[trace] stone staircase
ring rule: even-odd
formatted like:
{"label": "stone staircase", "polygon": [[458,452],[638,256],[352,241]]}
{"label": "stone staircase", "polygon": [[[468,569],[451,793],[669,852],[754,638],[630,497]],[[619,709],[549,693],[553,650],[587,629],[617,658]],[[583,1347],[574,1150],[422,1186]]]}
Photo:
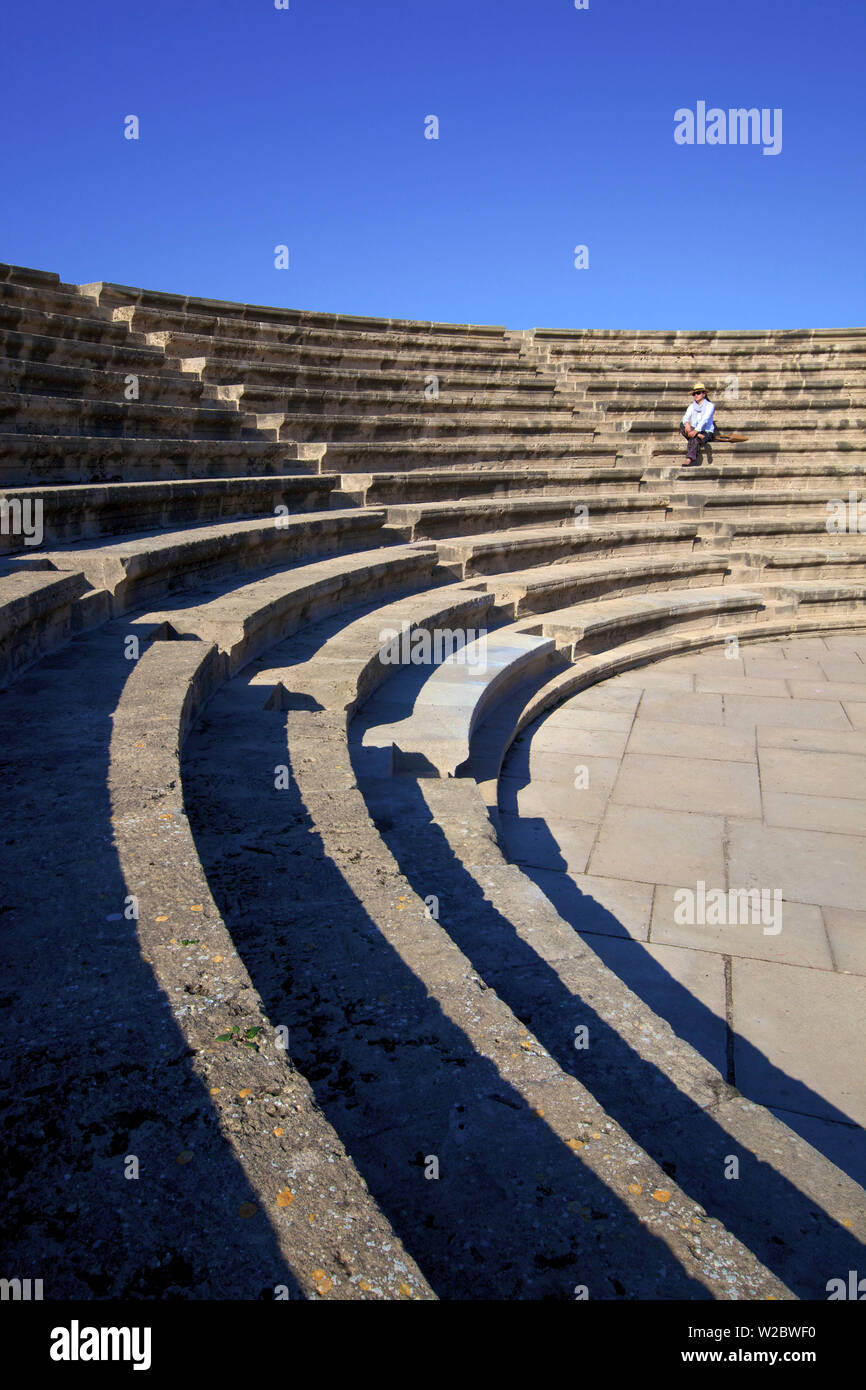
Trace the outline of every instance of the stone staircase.
{"label": "stone staircase", "polygon": [[[45,272],[0,265],[0,670],[9,905],[3,915],[19,999],[10,991],[16,1167],[7,1194],[20,1264],[47,1220],[55,1236],[56,1296],[158,1296],[364,1298],[573,1298],[576,1286],[599,1298],[814,1298],[832,1273],[855,1267],[866,1214],[858,1185],[770,1110],[745,1097],[589,948],[503,848],[499,779],[510,748],[549,709],[666,658],[817,634],[866,630],[866,547],[857,509],[865,472],[866,330],[685,334],[562,332],[377,320],[203,300],[109,284],[67,285]],[[681,470],[677,423],[694,376],[708,380],[723,428],[750,434],[745,444],[716,444],[702,469]],[[51,1171],[37,1098],[48,1095],[55,1128],[69,1133],[66,1184]],[[758,1157],[757,1184],[718,1183],[710,1156]],[[133,1153],[158,1184],[117,1184],[118,1155]],[[584,1021],[605,1039],[587,1064],[572,1040]],[[847,505],[845,530],[827,529],[837,502]]]}

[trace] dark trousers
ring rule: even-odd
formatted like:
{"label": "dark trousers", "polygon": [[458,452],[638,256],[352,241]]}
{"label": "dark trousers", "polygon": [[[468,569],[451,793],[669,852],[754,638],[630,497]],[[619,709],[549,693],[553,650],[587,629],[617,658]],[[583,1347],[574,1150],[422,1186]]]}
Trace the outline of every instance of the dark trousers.
{"label": "dark trousers", "polygon": [[681,434],[687,439],[687,445],[686,456],[690,462],[696,462],[698,458],[700,447],[709,440],[712,441],[712,435],[705,432],[699,432],[690,438],[686,437],[685,426],[681,424],[680,429]]}

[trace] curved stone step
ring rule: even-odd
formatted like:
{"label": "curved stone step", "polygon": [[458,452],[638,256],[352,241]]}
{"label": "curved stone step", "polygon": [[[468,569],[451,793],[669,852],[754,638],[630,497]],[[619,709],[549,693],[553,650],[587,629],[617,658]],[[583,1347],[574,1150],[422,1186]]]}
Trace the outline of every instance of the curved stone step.
{"label": "curved stone step", "polygon": [[25,310],[34,310],[54,315],[75,317],[87,313],[95,320],[111,322],[111,311],[98,305],[82,296],[77,286],[57,282],[36,281],[30,276],[26,282],[17,276],[0,280],[0,308],[19,307]]}
{"label": "curved stone step", "polygon": [[247,426],[256,419],[268,421],[267,428],[277,429],[279,438],[351,446],[388,444],[393,447],[408,440],[420,450],[458,440],[463,448],[474,448],[476,443],[489,450],[497,444],[502,451],[516,446],[531,447],[535,436],[548,437],[551,442],[570,443],[575,450],[582,443],[591,443],[594,430],[593,421],[577,419],[569,408],[560,411],[540,410],[517,417],[490,412],[430,410],[421,401],[415,413],[367,415],[293,412],[271,416],[242,415],[241,419]]}
{"label": "curved stone step", "polygon": [[[765,464],[749,463],[742,460],[726,460],[724,464],[703,464],[693,473],[689,472],[689,491],[706,489],[708,494],[731,489],[744,491],[769,487],[779,481],[787,491],[822,484],[828,489],[827,496],[833,495],[833,489],[862,485],[866,474],[866,455],[859,461],[852,455],[827,455],[810,464],[770,458]],[[658,482],[663,485],[670,483],[676,476],[685,477],[682,467],[650,465],[645,474],[647,481],[658,473]]]}
{"label": "curved stone step", "polygon": [[850,547],[829,547],[816,545],[814,549],[797,550],[793,546],[771,551],[757,552],[745,549],[738,557],[736,550],[730,552],[732,559],[740,559],[744,567],[744,575],[750,583],[767,579],[772,582],[824,579],[832,580],[862,578],[866,570],[866,555],[862,546],[856,544]]}
{"label": "curved stone step", "polygon": [[323,335],[343,342],[377,340],[398,344],[418,341],[449,346],[465,344],[478,351],[519,353],[519,345],[512,344],[502,326],[454,324],[402,319],[387,319],[229,302],[101,282],[76,287],[77,292],[105,309],[124,312],[130,308],[144,322],[186,326],[203,334],[240,333],[286,343],[301,335],[313,340]]}
{"label": "curved stone step", "polygon": [[[32,508],[39,502],[42,511],[43,545],[58,544],[124,532],[131,533],[198,522],[247,518],[256,515],[275,515],[277,507],[285,507],[288,512],[327,510],[337,479],[334,475],[285,474],[260,477],[219,478],[91,485],[57,485],[41,488],[0,489],[0,506]],[[0,554],[23,549],[22,537],[0,532]]]}
{"label": "curved stone step", "polygon": [[[669,630],[698,633],[704,641],[715,631],[743,631],[744,625],[759,621],[767,608],[780,605],[776,592],[727,587],[690,589],[655,594],[631,593],[626,597],[587,602],[543,615],[535,628],[524,621],[492,631],[441,660],[417,690],[412,680],[392,681],[384,693],[379,723],[368,727],[364,742],[367,748],[391,749],[392,772],[447,777],[465,773],[474,732],[485,718],[516,687],[531,683],[542,687],[541,673],[554,674],[552,667],[601,653],[614,654],[622,645],[643,640]],[[401,704],[412,712],[397,719]]]}
{"label": "curved stone step", "polygon": [[176,601],[175,606],[141,615],[137,620],[144,631],[170,629],[175,636],[215,642],[226,658],[231,673],[245,665],[259,653],[310,622],[386,595],[410,594],[446,581],[437,572],[437,559],[434,547],[421,545],[395,546],[333,557],[310,564],[297,565],[246,584],[234,585],[215,596],[193,596],[191,602]]}
{"label": "curved stone step", "polygon": [[535,415],[570,422],[575,406],[570,400],[554,394],[552,385],[536,380],[522,383],[519,390],[493,383],[484,377],[469,385],[457,387],[450,373],[447,380],[438,380],[436,397],[427,396],[425,377],[415,374],[404,380],[392,372],[376,387],[358,388],[337,372],[325,386],[300,386],[284,374],[278,387],[250,385],[243,372],[242,404],[248,411],[260,413],[284,413],[289,421],[304,414],[375,419],[380,416],[436,418],[461,414],[482,420],[498,421]]}
{"label": "curved stone step", "polygon": [[133,401],[37,394],[0,390],[0,425],[5,433],[25,433],[93,436],[102,434],[139,438],[143,436],[215,438],[240,437],[242,421],[237,409],[200,404],[180,405],[155,404],[140,400]]}
{"label": "curved stone step", "polygon": [[[766,408],[789,405],[805,408],[836,403],[841,407],[864,395],[866,381],[853,383],[838,375],[831,377],[815,373],[813,377],[806,375],[795,381],[780,381],[769,375],[765,382],[753,376],[737,379],[737,395],[726,396],[723,382],[720,389],[708,382],[709,398],[716,403],[720,412],[727,412],[729,405],[736,409]],[[683,398],[683,379],[640,372],[614,376],[592,375],[584,370],[581,374],[574,373],[574,379],[596,404],[603,403],[608,410],[621,410],[630,400],[648,409],[663,407],[675,410]]]}
{"label": "curved stone step", "polygon": [[[629,552],[629,564],[625,567],[618,558],[594,560],[587,557],[486,577],[483,583],[495,597],[497,606],[512,608],[515,616],[545,613],[574,603],[627,593],[634,588],[644,592],[682,588],[716,582],[720,584],[734,577],[729,552],[709,553],[704,550],[666,553],[663,545],[644,551]],[[755,577],[751,573],[749,583],[755,583]]]}
{"label": "curved stone step", "polygon": [[0,686],[5,685],[48,652],[64,645],[85,628],[106,621],[110,612],[110,596],[103,590],[94,589],[80,571],[62,574],[50,571],[25,570],[0,576]]}
{"label": "curved stone step", "polygon": [[540,616],[540,629],[543,634],[571,644],[572,657],[609,651],[621,644],[670,627],[702,631],[706,635],[735,621],[739,631],[744,621],[757,620],[778,596],[776,590],[767,586],[748,589],[730,585],[720,587],[690,588],[661,593],[633,593],[620,597],[584,601],[565,608],[546,612]]}
{"label": "curved stone step", "polygon": [[264,440],[180,439],[69,435],[6,435],[0,435],[0,482],[5,486],[25,486],[38,484],[115,482],[217,477],[260,476],[269,473],[283,473],[290,462],[294,472],[319,472],[318,460],[323,449]]}
{"label": "curved stone step", "polygon": [[90,369],[147,374],[164,368],[172,378],[182,374],[179,368],[171,368],[166,364],[164,352],[159,348],[146,346],[133,341],[108,342],[64,337],[59,333],[47,332],[33,333],[9,329],[0,323],[0,350],[8,361],[86,371]]}
{"label": "curved stone step", "polygon": [[577,489],[567,495],[484,497],[468,501],[454,500],[387,507],[388,524],[406,531],[411,539],[445,538],[449,540],[465,535],[543,525],[556,525],[574,528],[585,519],[597,524],[612,524],[618,521],[664,521],[670,510],[670,500],[661,494],[634,491],[632,496],[625,492],[584,494]]}
{"label": "curved stone step", "polygon": [[[130,388],[129,372],[114,367],[81,365],[76,363],[44,361],[30,356],[0,356],[0,388],[3,392],[16,391],[26,396],[47,395],[65,398],[103,398],[124,403],[126,391]],[[154,404],[195,406],[202,404],[205,387],[201,383],[179,372],[172,372],[163,367],[161,354],[157,363],[162,369],[158,374],[153,371],[154,363],[148,364],[151,370],[134,373],[139,397]]]}
{"label": "curved stone step", "polygon": [[644,548],[657,541],[670,551],[692,551],[697,539],[699,522],[681,522],[659,522],[654,524],[533,528],[486,533],[479,537],[451,538],[437,542],[443,565],[451,568],[463,578],[507,572],[517,563],[524,567],[547,564],[559,559],[568,560],[584,554],[596,559],[621,554],[626,561],[632,546]]}
{"label": "curved stone step", "polygon": [[408,349],[392,341],[374,339],[363,346],[342,346],[324,338],[316,342],[304,338],[293,341],[251,339],[238,336],[211,335],[174,329],[137,334],[135,339],[163,349],[172,360],[189,358],[206,360],[208,373],[227,369],[235,380],[238,366],[248,362],[254,347],[257,366],[270,366],[291,375],[293,370],[311,368],[337,368],[351,372],[411,371],[442,376],[454,369],[458,371],[485,372],[492,378],[501,374],[507,377],[521,376],[526,380],[536,380],[536,367],[523,362],[517,355],[499,351],[495,353],[476,351],[472,344],[441,347],[416,345]]}
{"label": "curved stone step", "polygon": [[347,551],[377,548],[389,539],[384,511],[368,509],[363,511],[321,512],[224,523],[134,537],[95,546],[77,542],[62,550],[45,552],[43,558],[59,570],[81,570],[93,585],[111,592],[113,610],[118,613],[134,604],[151,601],[157,595],[240,572],[286,565],[298,560]]}
{"label": "curved stone step", "polygon": [[481,496],[486,497],[560,494],[571,487],[587,493],[605,492],[614,493],[638,487],[643,474],[642,464],[617,466],[571,467],[532,469],[423,469],[402,473],[347,474],[341,481],[341,495],[350,496],[367,505],[404,505]]}
{"label": "curved stone step", "polygon": [[78,339],[122,346],[128,342],[143,346],[143,340],[137,336],[131,337],[127,323],[118,323],[100,316],[86,300],[82,300],[80,312],[61,314],[14,302],[0,302],[0,330],[67,339]]}
{"label": "curved stone step", "polygon": [[401,705],[401,681],[392,678],[385,695],[392,718],[368,730],[365,746],[392,749],[391,766],[394,774],[412,771],[419,775],[452,777],[468,756],[471,733],[486,711],[516,685],[551,666],[563,664],[553,638],[529,634],[512,625],[466,640],[457,650],[441,657],[416,693],[409,716],[393,719],[394,708]]}
{"label": "curved stone step", "polygon": [[290,708],[306,697],[328,710],[343,711],[351,716],[384,683],[395,676],[397,669],[420,663],[425,652],[449,652],[487,626],[493,607],[493,597],[464,584],[437,588],[428,593],[413,592],[356,619],[343,622],[336,634],[321,644],[310,660],[296,664],[282,672],[272,665],[264,675],[252,677],[251,685],[261,683],[274,687],[271,699],[277,708]]}
{"label": "curved stone step", "polygon": [[0,281],[11,281],[25,286],[29,285],[55,287],[60,285],[59,275],[55,272],[50,272],[35,268],[21,266],[11,263],[0,262]]}
{"label": "curved stone step", "polygon": [[461,399],[470,402],[476,394],[523,402],[528,409],[541,402],[554,400],[555,384],[546,377],[539,377],[534,370],[503,360],[474,367],[461,361],[450,366],[444,374],[427,372],[415,364],[396,358],[392,364],[379,368],[348,362],[326,363],[296,361],[278,365],[249,360],[248,352],[235,361],[225,356],[203,356],[194,374],[206,384],[230,384],[243,379],[248,398],[276,401],[302,393],[327,400],[331,393],[345,394],[347,399],[387,398],[426,399],[434,389],[439,392],[437,400]]}
{"label": "curved stone step", "polygon": [[397,472],[453,466],[457,468],[473,465],[501,469],[505,466],[525,466],[529,468],[567,466],[584,461],[614,465],[618,451],[612,444],[598,445],[591,441],[591,430],[587,430],[583,439],[536,441],[524,439],[510,443],[505,440],[489,441],[468,438],[414,441],[329,441],[322,458],[322,469],[343,473],[368,472],[393,466]]}

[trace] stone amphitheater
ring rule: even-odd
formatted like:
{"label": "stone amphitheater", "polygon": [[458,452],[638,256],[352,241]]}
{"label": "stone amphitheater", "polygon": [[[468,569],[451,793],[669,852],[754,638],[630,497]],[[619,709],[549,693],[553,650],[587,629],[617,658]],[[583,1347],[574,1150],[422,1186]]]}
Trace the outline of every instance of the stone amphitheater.
{"label": "stone amphitheater", "polygon": [[[865,472],[866,330],[672,333],[528,330],[362,318],[197,299],[0,265],[0,705],[2,715],[6,1276],[43,1278],[46,1298],[823,1300],[828,1280],[863,1267],[866,967],[866,521],[859,499]],[[708,382],[722,428],[749,438],[711,446],[700,468],[685,470],[678,424],[696,374]],[[760,920],[681,912],[684,892],[753,905],[742,889],[781,907]]]}

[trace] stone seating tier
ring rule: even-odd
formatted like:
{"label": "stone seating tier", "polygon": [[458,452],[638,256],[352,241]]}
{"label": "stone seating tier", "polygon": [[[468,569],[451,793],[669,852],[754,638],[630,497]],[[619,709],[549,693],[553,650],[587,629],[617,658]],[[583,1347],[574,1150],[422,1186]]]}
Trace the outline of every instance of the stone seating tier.
{"label": "stone seating tier", "polygon": [[139,438],[148,436],[176,438],[241,438],[245,422],[236,409],[197,403],[165,405],[138,400],[107,400],[74,396],[68,397],[0,390],[0,434],[9,433],[75,435],[90,437],[106,434],[110,436]]}
{"label": "stone seating tier", "polygon": [[[318,511],[330,508],[339,480],[334,474],[304,475],[281,474],[261,477],[217,478],[134,483],[111,483],[99,485],[56,485],[52,488],[0,488],[0,500],[32,511],[38,501],[42,506],[43,546],[107,535],[169,528],[197,522],[286,515],[300,511]],[[17,536],[0,534],[0,554],[28,555]]]}
{"label": "stone seating tier", "polygon": [[134,438],[20,434],[0,437],[0,484],[11,487],[34,485],[46,487],[85,483],[137,483],[178,479],[202,480],[275,474],[331,472],[320,467],[325,449],[268,440],[216,440],[189,438]]}
{"label": "stone seating tier", "polygon": [[144,375],[158,373],[171,382],[181,378],[192,379],[189,373],[183,373],[179,364],[167,364],[164,350],[127,339],[117,342],[106,342],[99,339],[81,339],[52,332],[30,333],[7,329],[0,324],[0,351],[7,362],[26,364],[35,368],[40,364],[67,369],[128,372]]}
{"label": "stone seating tier", "polygon": [[99,317],[81,301],[81,312],[77,314],[65,314],[0,300],[0,331],[42,337],[53,337],[63,340],[80,340],[122,346],[128,343],[143,347],[147,345],[143,337],[130,334],[127,323]]}
{"label": "stone seating tier", "polygon": [[130,386],[129,375],[135,375],[139,400],[151,403],[194,406],[204,404],[212,407],[219,399],[214,387],[179,371],[171,372],[164,367],[162,354],[157,354],[154,364],[158,370],[148,372],[145,367],[134,373],[118,368],[109,368],[43,361],[30,357],[0,356],[0,391],[5,393],[15,391],[28,396],[40,395],[121,401]]}

